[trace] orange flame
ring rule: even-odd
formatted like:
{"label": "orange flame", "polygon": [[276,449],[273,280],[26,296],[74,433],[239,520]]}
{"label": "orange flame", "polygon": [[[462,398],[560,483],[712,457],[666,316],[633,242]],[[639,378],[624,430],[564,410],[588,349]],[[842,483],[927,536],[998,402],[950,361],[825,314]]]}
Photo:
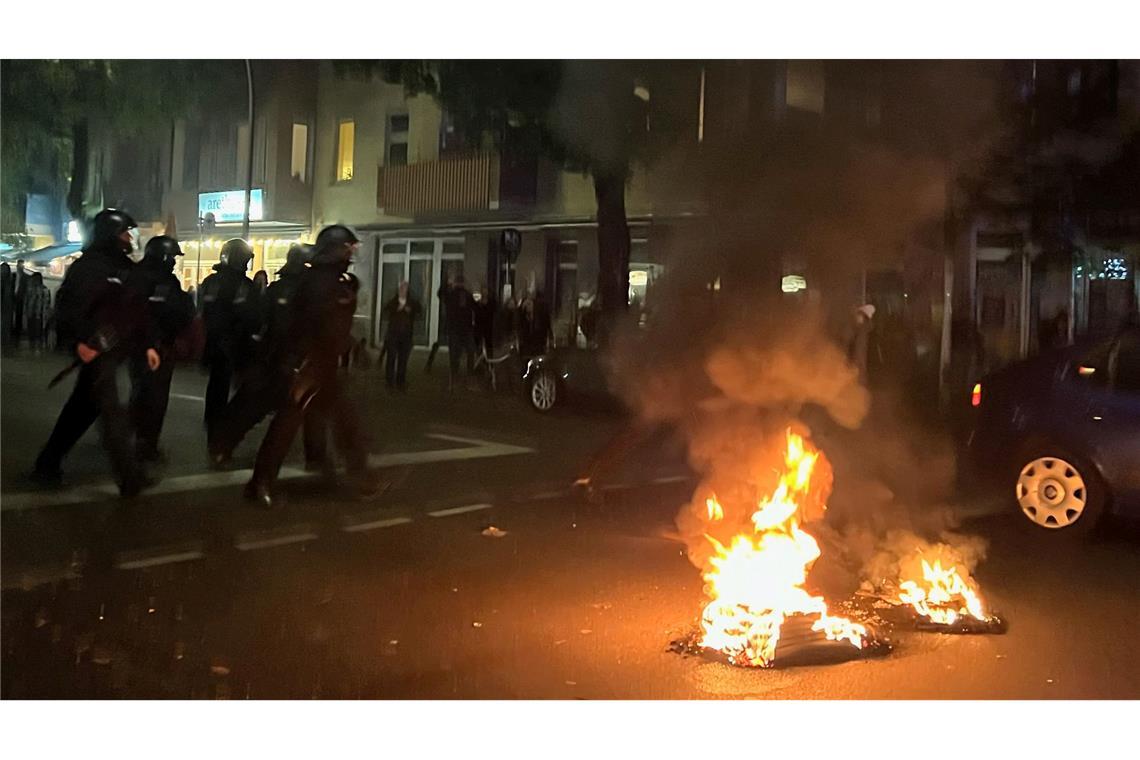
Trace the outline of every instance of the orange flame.
{"label": "orange flame", "polygon": [[[861,649],[867,636],[865,627],[829,614],[825,600],[811,595],[803,588],[809,569],[821,552],[815,539],[799,527],[800,511],[810,488],[811,475],[821,452],[809,451],[802,437],[788,431],[783,474],[771,496],[760,500],[751,518],[753,532],[735,535],[727,546],[706,535],[716,551],[704,576],[709,602],[702,613],[702,646],[722,652],[735,664],[765,667],[773,663],[783,621],[796,614],[820,616],[811,629],[823,633],[828,640],[845,641]],[[724,511],[714,495],[706,501],[710,520],[722,520]]]}
{"label": "orange flame", "polygon": [[975,585],[966,581],[957,571],[956,567],[943,568],[940,560],[936,559],[932,564],[923,558],[921,562],[923,577],[919,579],[901,579],[899,598],[903,603],[911,605],[918,614],[938,624],[952,625],[965,615],[983,621],[989,620]]}

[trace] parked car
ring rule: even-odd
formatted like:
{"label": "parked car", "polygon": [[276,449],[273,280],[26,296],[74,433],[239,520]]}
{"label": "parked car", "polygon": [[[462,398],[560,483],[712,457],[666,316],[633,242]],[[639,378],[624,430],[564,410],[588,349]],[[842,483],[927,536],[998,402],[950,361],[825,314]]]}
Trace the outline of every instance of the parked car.
{"label": "parked car", "polygon": [[1140,517],[1140,327],[1130,327],[1111,339],[1048,353],[1010,366],[983,378],[971,391],[972,418],[965,450],[968,470],[1009,493],[1028,522],[1042,529],[1066,535],[1087,534],[1105,514]]}
{"label": "parked car", "polygon": [[545,413],[565,404],[570,400],[595,404],[616,404],[616,400],[609,388],[604,370],[601,364],[601,353],[595,348],[561,347],[530,359],[524,371],[524,384],[528,401],[534,410]]}

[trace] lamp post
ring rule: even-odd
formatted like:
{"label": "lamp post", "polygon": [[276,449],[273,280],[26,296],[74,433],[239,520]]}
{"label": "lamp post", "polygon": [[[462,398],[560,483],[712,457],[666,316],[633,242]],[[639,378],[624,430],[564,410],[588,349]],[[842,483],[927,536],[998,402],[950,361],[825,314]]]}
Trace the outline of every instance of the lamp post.
{"label": "lamp post", "polygon": [[255,134],[254,136],[254,95],[251,60],[246,59],[245,64],[247,80],[249,140],[245,189],[243,221],[242,230],[242,238],[248,241],[249,237],[251,196],[252,186]]}

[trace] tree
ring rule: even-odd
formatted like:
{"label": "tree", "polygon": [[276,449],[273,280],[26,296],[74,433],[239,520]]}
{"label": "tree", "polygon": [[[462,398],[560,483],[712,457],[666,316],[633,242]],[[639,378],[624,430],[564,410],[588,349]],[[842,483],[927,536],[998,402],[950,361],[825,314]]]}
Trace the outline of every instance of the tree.
{"label": "tree", "polygon": [[3,113],[3,226],[22,228],[24,199],[28,193],[41,192],[59,195],[66,189],[67,207],[73,218],[83,218],[87,211],[84,194],[88,183],[88,162],[94,129],[119,136],[135,136],[154,129],[167,128],[174,119],[227,102],[235,83],[244,82],[244,69],[237,61],[49,60],[5,60],[1,74],[0,107]]}
{"label": "tree", "polygon": [[433,97],[465,133],[485,136],[501,149],[531,152],[569,170],[591,174],[597,206],[599,265],[599,295],[604,323],[610,324],[626,310],[628,300],[630,240],[624,193],[636,165],[649,165],[676,140],[675,119],[665,112],[650,112],[653,87],[667,63],[638,61],[355,61],[338,64],[343,74],[370,77],[378,75],[388,82],[402,84],[407,95],[427,94]]}

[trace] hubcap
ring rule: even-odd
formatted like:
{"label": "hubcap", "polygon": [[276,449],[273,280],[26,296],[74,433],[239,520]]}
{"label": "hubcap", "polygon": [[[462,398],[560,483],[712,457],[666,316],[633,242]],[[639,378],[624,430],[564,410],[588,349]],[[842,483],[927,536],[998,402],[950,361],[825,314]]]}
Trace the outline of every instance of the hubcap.
{"label": "hubcap", "polygon": [[553,407],[556,397],[556,384],[553,378],[547,373],[543,373],[536,378],[531,391],[532,401],[537,408],[543,411],[548,410]]}
{"label": "hubcap", "polygon": [[1077,468],[1064,460],[1054,457],[1040,457],[1027,464],[1022,470],[1016,484],[1016,495],[1023,513],[1036,524],[1046,528],[1057,529],[1069,526],[1078,520],[1083,513],[1087,502],[1086,484]]}

